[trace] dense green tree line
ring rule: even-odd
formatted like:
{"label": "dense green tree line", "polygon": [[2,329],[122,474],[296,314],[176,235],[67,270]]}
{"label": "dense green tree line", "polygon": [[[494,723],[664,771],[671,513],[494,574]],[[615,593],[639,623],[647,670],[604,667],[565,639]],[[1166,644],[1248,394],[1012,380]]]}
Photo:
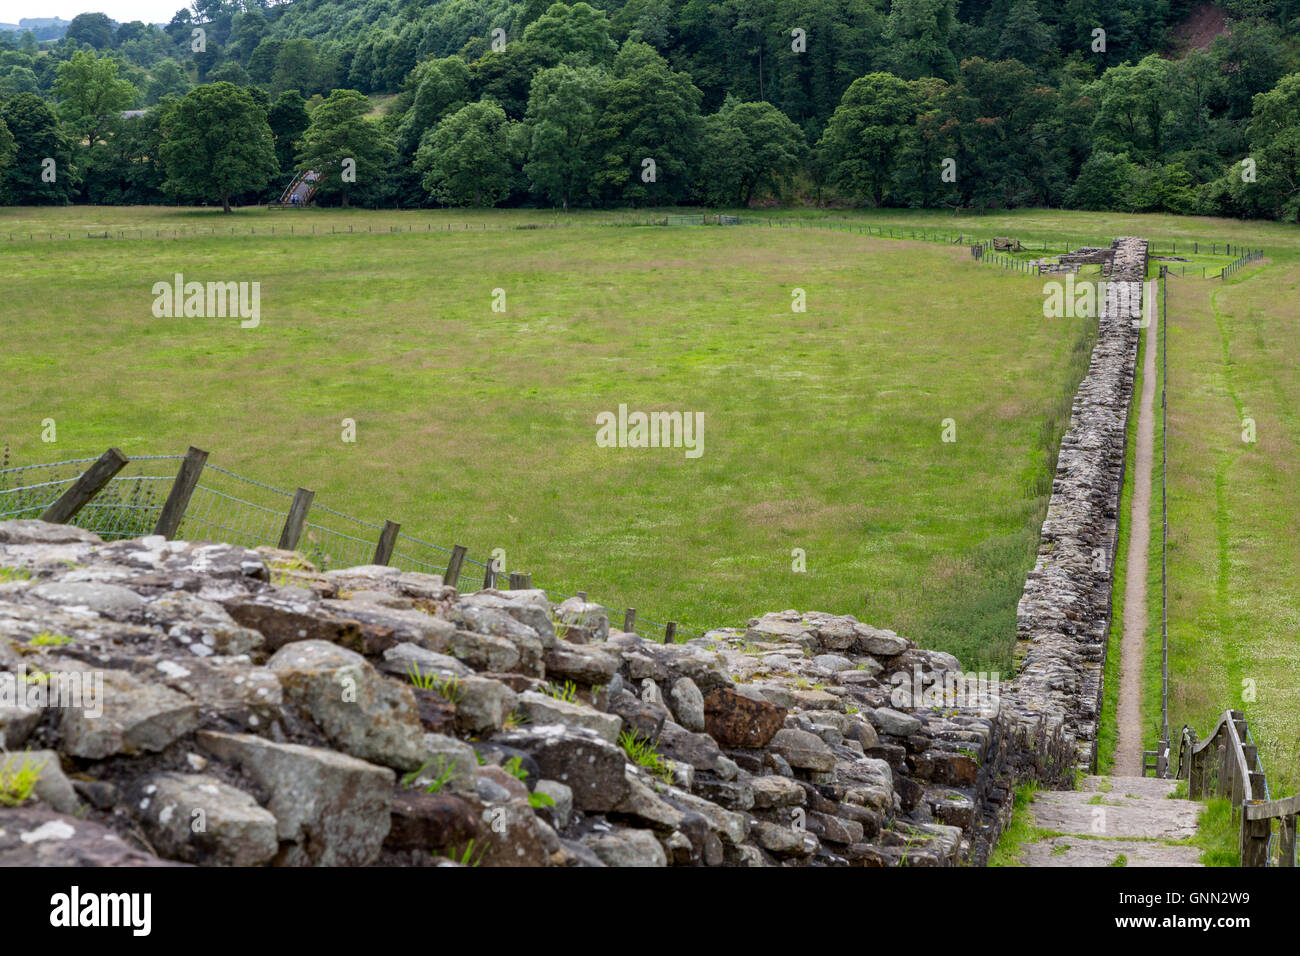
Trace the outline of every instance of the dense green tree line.
{"label": "dense green tree line", "polygon": [[[1191,7],[1189,0],[615,0],[553,4],[548,0],[241,0],[199,0],[165,26],[113,22],[101,14],[81,14],[56,43],[0,35],[0,202],[246,202],[274,200],[298,171],[320,174],[319,202],[362,205],[505,204],[589,205],[701,203],[735,205],[778,199],[898,206],[1005,207],[1041,205],[1300,219],[1300,61],[1294,41],[1300,0],[1227,0],[1228,28],[1206,51],[1173,52],[1170,33]],[[381,111],[369,97],[386,93]]]}

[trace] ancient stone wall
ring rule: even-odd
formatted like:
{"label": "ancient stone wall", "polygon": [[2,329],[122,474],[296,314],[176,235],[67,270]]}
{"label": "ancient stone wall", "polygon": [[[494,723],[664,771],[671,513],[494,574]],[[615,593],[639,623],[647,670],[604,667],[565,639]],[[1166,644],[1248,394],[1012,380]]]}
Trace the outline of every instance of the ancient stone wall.
{"label": "ancient stone wall", "polygon": [[912,695],[957,675],[958,661],[847,617],[787,611],[681,644],[662,645],[611,627],[607,609],[575,600],[553,606],[542,591],[456,592],[437,577],[378,566],[319,572],[291,553],[150,538],[109,543],[73,527],[21,521],[0,523],[0,737],[0,786],[10,786],[23,766],[38,772],[36,787],[0,812],[0,865],[63,864],[337,865],[478,863],[484,865],[950,865],[972,856],[971,834],[1007,751],[997,717],[930,704]]}
{"label": "ancient stone wall", "polygon": [[1039,735],[1051,742],[1033,773],[1042,780],[1064,782],[1076,765],[1087,770],[1095,767],[1097,726],[1102,696],[1102,674],[1110,619],[1112,580],[1125,461],[1126,437],[1136,366],[1147,264],[1147,241],[1130,237],[1115,240],[1097,340],[1088,371],[1077,392],[1068,429],[1063,437],[1036,564],[1030,573],[1017,611],[1020,671],[1003,696],[1004,715],[1018,725],[1017,733]]}

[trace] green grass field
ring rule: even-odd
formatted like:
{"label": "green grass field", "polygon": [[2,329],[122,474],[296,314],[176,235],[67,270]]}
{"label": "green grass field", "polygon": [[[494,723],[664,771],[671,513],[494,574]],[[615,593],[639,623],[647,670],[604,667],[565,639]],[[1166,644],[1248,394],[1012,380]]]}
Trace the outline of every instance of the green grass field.
{"label": "green grass field", "polygon": [[[1284,252],[1262,268],[1248,270],[1233,281],[1205,286],[1171,280],[1169,287],[1169,423],[1171,728],[1175,736],[1185,722],[1204,736],[1227,707],[1244,710],[1275,796],[1295,793],[1300,786],[1300,542],[1300,372],[1295,363],[1294,341],[1300,330],[1300,261]],[[1158,686],[1158,659],[1148,662],[1147,685]],[[1242,440],[1247,417],[1255,422],[1255,442]]]}
{"label": "green grass field", "polygon": [[[445,544],[466,543],[477,558],[504,547],[509,569],[531,571],[535,582],[701,629],[785,607],[847,612],[959,655],[966,665],[1007,668],[1024,572],[1031,566],[1053,453],[1092,340],[1091,322],[1042,319],[1039,281],[971,261],[964,247],[792,228],[609,228],[596,222],[648,218],[655,213],[600,213],[315,210],[292,212],[82,208],[0,210],[0,252],[6,276],[0,364],[7,414],[0,436],[19,463],[92,455],[115,443],[131,455],[208,448],[213,462],[284,488],[314,487],[319,502]],[[1016,236],[1027,243],[1106,244],[1114,234],[1144,235],[1213,272],[1226,260],[1221,244],[1264,245],[1270,260],[1227,283],[1187,277],[1171,300],[1171,371],[1171,488],[1176,551],[1171,557],[1171,632],[1175,637],[1175,727],[1185,719],[1204,731],[1244,676],[1258,674],[1259,702],[1246,706],[1274,776],[1298,749],[1295,665],[1277,653],[1295,619],[1292,474],[1296,382],[1288,363],[1300,231],[1278,223],[1037,211],[955,217],[935,212],[791,213],[809,224]],[[262,327],[243,330],[231,319],[154,319],[151,286],[179,270],[189,279],[262,282]],[[704,412],[704,456],[689,461],[680,449],[597,448],[596,415],[624,403],[635,409]],[[1223,386],[1225,370],[1245,407],[1258,407],[1259,442],[1238,462],[1236,411]],[[59,444],[40,442],[41,421],[57,419]],[[357,420],[357,443],[340,441],[342,418]],[[791,312],[793,288],[807,291],[807,313]],[[957,442],[941,442],[942,419],[955,419]],[[1189,255],[1191,241],[1219,243],[1217,252]],[[506,290],[507,312],[490,311],[495,288]],[[807,552],[807,572],[792,571],[793,548]],[[1152,601],[1159,599],[1158,552],[1152,552]],[[1197,320],[1194,298],[1218,305]]]}
{"label": "green grass field", "polygon": [[[130,454],[175,452],[192,443],[213,452],[212,462],[280,487],[311,486],[319,502],[375,521],[393,517],[410,533],[441,543],[464,542],[478,558],[501,546],[509,569],[531,571],[536,583],[591,596],[696,630],[787,607],[850,612],[982,665],[1007,667],[1023,575],[1032,562],[1046,475],[1094,334],[1087,320],[1042,320],[1040,287],[1028,278],[971,262],[965,249],[813,231],[578,227],[567,229],[211,237],[154,241],[23,240],[3,244],[6,302],[0,369],[7,410],[4,438],[18,463],[91,455],[114,443]],[[236,319],[155,319],[151,287],[179,270],[187,279],[261,282],[261,326],[243,330]],[[595,415],[628,408],[703,412],[703,456],[689,460],[682,449],[599,448]],[[56,210],[10,214],[0,230],[33,220],[92,229],[107,222],[225,224],[220,215],[133,210]],[[58,444],[39,440],[45,417],[58,422]],[[343,418],[357,421],[356,444],[341,441]],[[793,289],[806,290],[807,312],[791,311]],[[940,440],[947,418],[956,422],[956,442]],[[506,292],[505,313],[490,309],[497,288]],[[794,548],[806,552],[806,572],[794,571]]]}

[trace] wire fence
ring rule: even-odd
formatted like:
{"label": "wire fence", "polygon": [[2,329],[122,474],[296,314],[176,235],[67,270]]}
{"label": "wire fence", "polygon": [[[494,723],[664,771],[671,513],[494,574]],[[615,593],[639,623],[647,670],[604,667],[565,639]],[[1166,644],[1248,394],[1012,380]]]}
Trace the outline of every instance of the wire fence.
{"label": "wire fence", "polygon": [[31,242],[103,240],[171,240],[191,238],[214,238],[243,236],[288,237],[441,233],[563,229],[585,226],[622,227],[664,225],[666,216],[628,215],[611,218],[544,222],[421,222],[348,224],[286,223],[267,225],[154,228],[112,228],[34,231],[30,230],[9,231],[5,234],[10,242]]}
{"label": "wire fence", "polygon": [[[206,462],[186,505],[175,537],[185,540],[222,542],[246,547],[280,547],[296,494]],[[108,542],[154,534],[185,455],[136,456],[80,509],[70,523],[95,533]],[[321,571],[374,564],[386,525],[359,518],[312,501],[295,549]],[[39,518],[100,458],[78,458],[36,465],[10,466],[7,449],[0,454],[0,521]],[[397,531],[391,553],[381,561],[400,570],[446,575],[458,551]],[[463,593],[515,583],[495,559],[477,560],[461,549],[455,586]],[[630,623],[634,631],[657,640],[700,637],[699,633],[678,626],[675,621],[659,622],[626,611],[623,621],[611,620],[613,626]],[[550,601],[557,603],[586,593],[542,588]]]}
{"label": "wire fence", "polygon": [[[993,229],[975,227],[957,231],[926,227],[910,227],[874,224],[859,218],[822,216],[816,217],[761,217],[747,215],[739,217],[742,225],[803,230],[825,230],[902,240],[926,241],[954,245],[966,244],[991,246]],[[1175,238],[1163,241],[1148,240],[1148,253],[1153,256],[1161,253],[1177,256],[1181,247],[1183,254],[1237,255],[1245,260],[1262,257],[1263,249],[1248,250],[1240,244],[1215,240],[1179,240]],[[1063,254],[1076,248],[1074,239],[1025,238],[1014,239],[1020,251],[1056,255],[1058,246]],[[1083,240],[1083,244],[1096,243],[1108,246],[1110,239],[1095,238]]]}
{"label": "wire fence", "polygon": [[1262,249],[1258,250],[1250,250],[1223,268],[1220,274],[1220,279],[1226,281],[1227,278],[1237,273],[1248,264],[1263,257],[1264,254]]}
{"label": "wire fence", "polygon": [[[183,458],[177,454],[133,457],[127,471],[119,475],[84,507],[78,517],[77,524],[94,531],[107,541],[149,534],[157,521],[168,489],[175,476],[175,464]],[[68,490],[95,459],[71,459],[52,463],[9,467],[7,450],[0,458],[0,520],[29,519],[38,518]]]}
{"label": "wire fence", "polygon": [[[1168,568],[1167,564],[1169,527],[1167,485],[1168,457],[1168,418],[1167,414],[1168,354],[1167,279],[1173,270],[1161,268],[1161,378],[1162,438],[1161,503],[1162,508],[1161,599],[1162,654],[1161,671],[1161,716],[1162,736],[1160,746],[1168,755],[1170,744],[1169,721],[1169,696]],[[1255,748],[1255,758],[1266,801],[1272,800],[1264,765],[1248,725],[1246,725],[1246,742]],[[1269,859],[1282,852],[1279,838],[1270,830],[1267,846],[1267,855]],[[1262,250],[1254,250],[1242,256],[1233,266],[1239,266],[1263,257]],[[1295,866],[1295,858],[1287,861],[1278,860],[1279,865]],[[1169,775],[1169,768],[1165,766],[1165,776]],[[1180,765],[1174,772],[1182,770]]]}
{"label": "wire fence", "polygon": [[1168,532],[1167,480],[1168,458],[1167,385],[1168,374],[1167,353],[1168,334],[1167,311],[1167,268],[1161,267],[1160,274],[1161,307],[1160,312],[1161,345],[1161,398],[1162,420],[1161,438],[1162,450],[1161,490],[1162,526],[1161,559],[1161,603],[1162,666],[1161,675],[1161,738],[1159,746],[1163,755],[1163,773],[1168,775],[1168,757],[1170,745],[1168,696],[1169,669],[1168,596],[1167,580]]}
{"label": "wire fence", "polygon": [[[1170,751],[1169,711],[1168,557],[1168,543],[1169,529],[1167,483],[1168,459],[1168,353],[1167,284],[1169,276],[1186,277],[1186,267],[1177,273],[1171,266],[1161,264],[1160,268],[1161,388],[1162,439],[1161,500],[1162,517],[1161,566],[1161,736],[1156,753],[1158,773],[1168,773],[1168,755]],[[1224,280],[1265,255],[1263,250],[1225,244],[1225,254],[1237,253],[1239,258],[1222,268],[1219,278]],[[1211,247],[1217,251],[1217,243]]]}
{"label": "wire fence", "polygon": [[[566,229],[583,226],[610,227],[741,225],[803,231],[829,231],[902,240],[923,241],[992,249],[993,239],[977,237],[973,232],[876,224],[848,217],[769,217],[706,212],[690,214],[647,214],[627,213],[612,217],[543,222],[473,221],[374,223],[355,224],[291,222],[267,225],[154,228],[115,228],[7,232],[8,241],[139,240],[167,240],[245,236],[298,237],[328,235],[419,234],[555,229]],[[1200,255],[1203,244],[1212,256],[1237,254],[1238,258],[1213,273],[1212,267],[1200,266],[1200,277],[1225,280],[1250,262],[1262,257],[1265,251],[1223,241],[1182,240],[1182,252]],[[1034,276],[1042,271],[1031,262],[996,251],[974,255],[979,262]],[[1015,239],[1017,250],[1055,256],[1058,239]],[[1170,239],[1164,252],[1177,257],[1179,240]],[[1179,276],[1195,275],[1196,266],[1180,266]],[[1072,239],[1058,240],[1063,254],[1072,250]],[[288,217],[298,213],[275,206],[255,208],[280,211]],[[1153,257],[1160,251],[1158,241],[1149,241],[1148,250]],[[979,230],[985,237],[990,230]]]}

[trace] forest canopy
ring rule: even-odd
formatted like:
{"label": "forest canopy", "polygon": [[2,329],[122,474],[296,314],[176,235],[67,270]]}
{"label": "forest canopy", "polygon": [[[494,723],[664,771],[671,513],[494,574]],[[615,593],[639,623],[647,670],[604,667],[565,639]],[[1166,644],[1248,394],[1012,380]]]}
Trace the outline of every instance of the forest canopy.
{"label": "forest canopy", "polygon": [[[1214,6],[1178,0],[798,0],[601,0],[568,4],[537,0],[200,0],[164,24],[116,23],[101,13],[81,14],[58,39],[0,32],[0,201],[9,204],[69,203],[274,202],[297,174],[322,165],[317,202],[378,206],[477,205],[741,205],[776,202],[965,208],[1042,206],[1300,219],[1300,0],[1233,0]],[[203,167],[181,169],[183,149],[168,148],[167,137],[196,141],[185,120],[204,104],[222,104],[232,140],[260,145],[238,175],[205,184]],[[356,182],[339,175],[349,159]]]}

